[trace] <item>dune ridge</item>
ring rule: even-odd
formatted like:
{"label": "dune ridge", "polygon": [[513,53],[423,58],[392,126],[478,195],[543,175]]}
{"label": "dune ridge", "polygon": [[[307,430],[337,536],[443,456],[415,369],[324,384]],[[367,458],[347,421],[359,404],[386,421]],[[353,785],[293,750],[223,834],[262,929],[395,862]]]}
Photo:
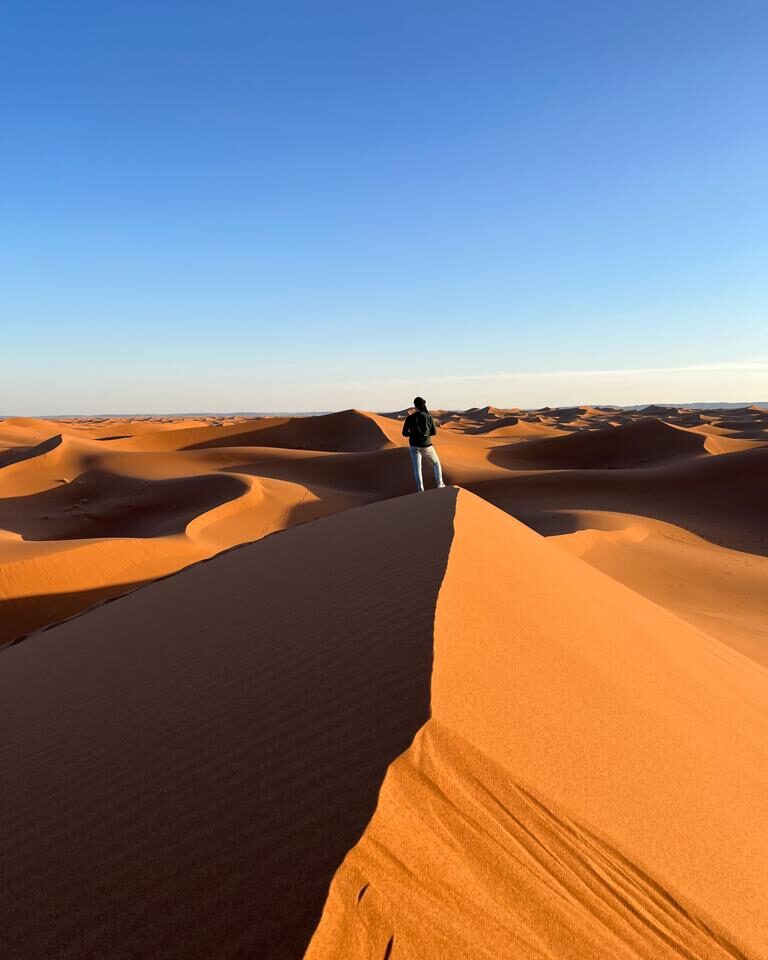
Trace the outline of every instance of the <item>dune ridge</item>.
{"label": "dune ridge", "polygon": [[455,534],[437,604],[430,721],[388,772],[374,818],[336,876],[307,958],[383,956],[388,948],[404,957],[677,957],[763,957],[768,947],[768,923],[759,917],[761,892],[768,878],[766,838],[761,828],[768,771],[768,672],[567,555],[555,556],[546,541],[471,495],[460,492],[454,522]]}
{"label": "dune ridge", "polygon": [[768,857],[764,821],[768,766],[768,671],[584,563],[470,492],[452,488],[360,506],[241,546],[123,596],[4,651],[0,683],[0,759],[6,776],[0,818],[0,860],[11,897],[4,932],[7,948],[28,958],[125,957],[328,957],[641,957],[762,958],[768,949],[768,921],[761,909]]}

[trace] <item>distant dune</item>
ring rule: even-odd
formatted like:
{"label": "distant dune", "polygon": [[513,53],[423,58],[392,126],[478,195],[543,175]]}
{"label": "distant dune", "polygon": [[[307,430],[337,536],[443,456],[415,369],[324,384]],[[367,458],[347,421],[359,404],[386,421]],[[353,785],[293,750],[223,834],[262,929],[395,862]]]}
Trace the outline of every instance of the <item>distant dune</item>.
{"label": "distant dune", "polygon": [[268,447],[330,451],[356,452],[378,450],[388,445],[390,439],[379,423],[385,419],[353,410],[306,418],[264,418],[231,424],[196,426],[158,433],[151,441],[144,435],[119,445],[126,449],[198,450],[225,447]]}
{"label": "distant dune", "polygon": [[19,960],[250,957],[268,960],[535,958],[768,958],[766,795],[768,788],[768,414],[758,408],[722,410],[657,405],[638,411],[589,407],[436,411],[436,444],[449,488],[415,496],[402,417],[351,410],[311,417],[12,418],[0,421],[0,755],[3,771],[0,852],[6,891],[2,949]]}
{"label": "distant dune", "polygon": [[564,469],[595,469],[619,467],[635,467],[677,457],[699,455],[705,452],[707,440],[702,436],[656,419],[655,414],[652,418],[601,431],[581,431],[556,439],[547,439],[512,448],[509,454],[514,458],[533,462],[542,466]]}

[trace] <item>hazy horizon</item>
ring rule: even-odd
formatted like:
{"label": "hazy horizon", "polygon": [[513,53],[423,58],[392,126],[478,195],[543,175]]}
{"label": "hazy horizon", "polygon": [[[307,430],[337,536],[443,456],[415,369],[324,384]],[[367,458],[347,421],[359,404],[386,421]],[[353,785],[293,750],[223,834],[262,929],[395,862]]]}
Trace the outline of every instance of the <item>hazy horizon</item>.
{"label": "hazy horizon", "polygon": [[[26,414],[0,412],[0,420],[13,418],[36,417],[43,419],[75,418],[186,417],[204,416],[209,417],[219,417],[320,416],[341,411],[334,409],[302,410],[208,409],[189,409],[184,410],[122,411],[90,411]],[[575,405],[576,406],[623,410],[637,410],[652,406],[683,409],[718,410],[738,409],[750,406],[758,406],[768,409],[768,400],[744,400],[739,402],[663,401],[623,405],[600,401]],[[545,405],[541,407],[508,407],[523,412],[536,412],[544,409],[557,410],[570,409],[563,405]],[[432,407],[432,409],[461,412],[473,409],[481,409],[486,406],[504,408],[496,404],[482,404],[471,407]],[[409,407],[369,410],[374,413],[383,414],[403,411]],[[369,408],[357,408],[363,411]]]}

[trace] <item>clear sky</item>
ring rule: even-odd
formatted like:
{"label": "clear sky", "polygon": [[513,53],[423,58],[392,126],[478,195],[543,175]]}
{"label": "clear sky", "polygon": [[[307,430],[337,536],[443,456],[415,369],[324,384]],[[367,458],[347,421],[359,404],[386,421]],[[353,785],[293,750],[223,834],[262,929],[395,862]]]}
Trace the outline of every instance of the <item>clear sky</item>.
{"label": "clear sky", "polygon": [[318,2],[231,0],[5,0],[0,12],[0,414],[170,411],[400,409],[418,391],[434,406],[768,400],[768,5],[762,0],[595,0]]}

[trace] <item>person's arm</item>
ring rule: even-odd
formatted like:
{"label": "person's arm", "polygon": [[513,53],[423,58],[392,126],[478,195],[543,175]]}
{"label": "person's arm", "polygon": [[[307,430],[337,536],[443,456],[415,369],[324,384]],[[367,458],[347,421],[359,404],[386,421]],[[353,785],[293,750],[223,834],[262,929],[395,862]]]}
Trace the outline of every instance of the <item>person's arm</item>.
{"label": "person's arm", "polygon": [[436,425],[433,417],[430,414],[430,436],[435,436],[436,434]]}
{"label": "person's arm", "polygon": [[411,418],[409,414],[405,419],[403,424],[402,435],[408,437],[410,436]]}

